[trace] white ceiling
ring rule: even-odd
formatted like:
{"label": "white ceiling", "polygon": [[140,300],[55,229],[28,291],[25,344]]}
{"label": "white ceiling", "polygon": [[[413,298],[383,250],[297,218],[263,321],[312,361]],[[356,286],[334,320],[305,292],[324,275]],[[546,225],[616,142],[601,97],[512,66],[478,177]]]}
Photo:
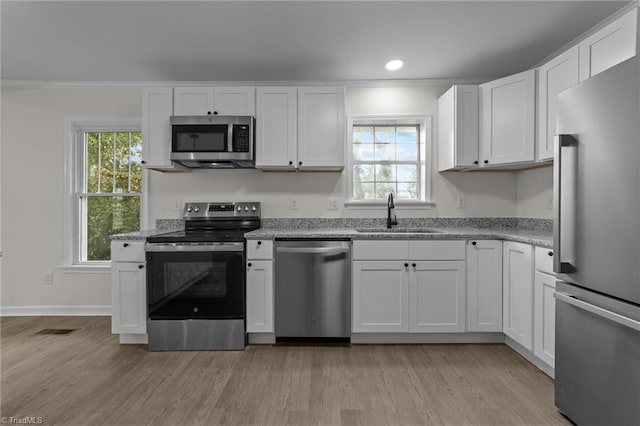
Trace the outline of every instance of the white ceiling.
{"label": "white ceiling", "polygon": [[[626,5],[629,1],[439,1],[159,1],[102,1],[41,2],[4,0],[1,4],[2,80],[144,82],[177,81],[334,81],[367,80],[496,78],[530,68],[595,24]],[[384,62],[393,57],[401,57],[407,63],[402,70],[392,73],[384,70]]]}

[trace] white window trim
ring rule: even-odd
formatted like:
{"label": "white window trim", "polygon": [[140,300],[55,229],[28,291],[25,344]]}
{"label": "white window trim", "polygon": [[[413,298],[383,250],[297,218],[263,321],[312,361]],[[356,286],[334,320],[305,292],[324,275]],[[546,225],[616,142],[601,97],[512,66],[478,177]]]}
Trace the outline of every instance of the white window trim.
{"label": "white window trim", "polygon": [[[421,186],[421,200],[395,200],[394,203],[397,209],[421,209],[434,207],[435,203],[431,199],[431,171],[430,166],[432,149],[432,116],[419,114],[379,114],[375,115],[351,115],[347,117],[347,142],[346,147],[347,153],[347,199],[343,206],[353,209],[378,209],[386,204],[386,200],[353,200],[353,126],[360,124],[415,125],[420,124],[420,140],[424,142],[420,143],[420,172],[422,181]],[[429,158],[426,157],[429,152]]]}
{"label": "white window trim", "polygon": [[[64,220],[63,228],[64,232],[63,242],[64,246],[64,266],[60,269],[64,272],[79,273],[87,272],[105,273],[110,271],[112,261],[84,263],[77,260],[79,251],[77,234],[79,227],[79,217],[75,201],[76,191],[82,179],[77,172],[77,164],[83,160],[83,140],[79,140],[79,136],[85,128],[97,131],[111,131],[115,129],[127,131],[141,131],[141,120],[137,117],[66,117],[64,124],[65,150],[64,177],[65,181]],[[142,173],[141,216],[141,229],[147,229],[148,205],[148,171],[143,168]]]}

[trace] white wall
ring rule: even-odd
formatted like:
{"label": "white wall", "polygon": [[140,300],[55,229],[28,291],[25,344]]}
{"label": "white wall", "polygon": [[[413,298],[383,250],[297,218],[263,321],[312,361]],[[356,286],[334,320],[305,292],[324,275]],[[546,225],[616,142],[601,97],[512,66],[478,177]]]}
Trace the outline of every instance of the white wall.
{"label": "white wall", "polygon": [[552,199],[553,195],[553,167],[546,167],[542,168],[524,171],[517,173],[517,217],[527,217],[552,219],[553,209]]}
{"label": "white wall", "polygon": [[[63,263],[64,131],[64,118],[75,116],[140,116],[140,88],[18,87],[2,87],[2,249],[3,251],[1,306],[110,306],[109,274],[65,273],[59,269]],[[335,196],[344,199],[346,192],[344,173],[265,173],[255,170],[215,170],[180,174],[151,172],[149,182],[150,225],[158,218],[179,218],[182,202],[204,200],[257,200],[263,203],[264,217],[385,217],[382,209],[328,211],[326,207],[328,197]],[[513,173],[432,173],[432,197],[437,206],[428,209],[398,210],[398,217],[435,216],[512,216],[529,211],[530,195],[521,201],[517,194],[520,187],[535,195],[535,189],[526,176],[522,181]],[[412,86],[392,88],[375,88],[355,87],[347,89],[347,114],[415,113],[433,115],[433,159],[437,158],[437,98],[447,87]],[[289,210],[289,200],[292,195],[297,198],[299,210]],[[53,285],[44,285],[44,275],[54,271]],[[456,208],[456,196],[464,197],[466,206],[463,210]]]}

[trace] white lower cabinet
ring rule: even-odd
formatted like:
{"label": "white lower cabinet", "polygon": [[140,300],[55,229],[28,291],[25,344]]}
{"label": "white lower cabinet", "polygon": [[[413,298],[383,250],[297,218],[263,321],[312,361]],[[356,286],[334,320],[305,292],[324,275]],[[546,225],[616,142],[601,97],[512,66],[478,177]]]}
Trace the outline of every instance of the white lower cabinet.
{"label": "white lower cabinet", "polygon": [[529,351],[533,350],[533,250],[531,245],[507,241],[503,243],[503,329],[504,333]]}
{"label": "white lower cabinet", "polygon": [[503,290],[502,249],[503,241],[483,240],[468,241],[467,250],[467,330],[474,332],[502,332],[503,328],[502,295]]}
{"label": "white lower cabinet", "polygon": [[246,288],[246,331],[250,333],[274,333],[274,297],[273,274],[273,240],[247,240]]}
{"label": "white lower cabinet", "polygon": [[273,292],[273,261],[269,260],[250,260],[247,264],[246,285],[247,289],[246,302],[246,332],[259,332],[274,333]]}
{"label": "white lower cabinet", "polygon": [[555,358],[555,301],[554,296],[556,280],[554,276],[540,271],[535,271],[534,290],[534,354],[550,366],[554,368]]}
{"label": "white lower cabinet", "polygon": [[134,241],[112,241],[111,246],[112,259],[111,274],[112,320],[112,333],[119,334],[146,334],[146,265],[144,259],[144,242]]}
{"label": "white lower cabinet", "polygon": [[361,241],[355,240],[353,246],[352,317],[352,332],[358,333],[417,332],[465,332],[465,241],[377,241],[373,240]]}

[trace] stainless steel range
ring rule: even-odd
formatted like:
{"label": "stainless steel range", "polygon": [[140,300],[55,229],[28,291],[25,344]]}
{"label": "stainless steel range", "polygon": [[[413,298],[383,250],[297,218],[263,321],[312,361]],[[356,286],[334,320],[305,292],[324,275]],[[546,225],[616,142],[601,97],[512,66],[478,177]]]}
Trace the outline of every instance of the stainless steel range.
{"label": "stainless steel range", "polygon": [[185,230],[149,237],[146,245],[147,277],[148,350],[153,351],[178,350],[243,350],[246,344],[245,321],[245,246],[244,233],[260,227],[260,202],[223,203],[217,202],[188,202],[184,208]]}

